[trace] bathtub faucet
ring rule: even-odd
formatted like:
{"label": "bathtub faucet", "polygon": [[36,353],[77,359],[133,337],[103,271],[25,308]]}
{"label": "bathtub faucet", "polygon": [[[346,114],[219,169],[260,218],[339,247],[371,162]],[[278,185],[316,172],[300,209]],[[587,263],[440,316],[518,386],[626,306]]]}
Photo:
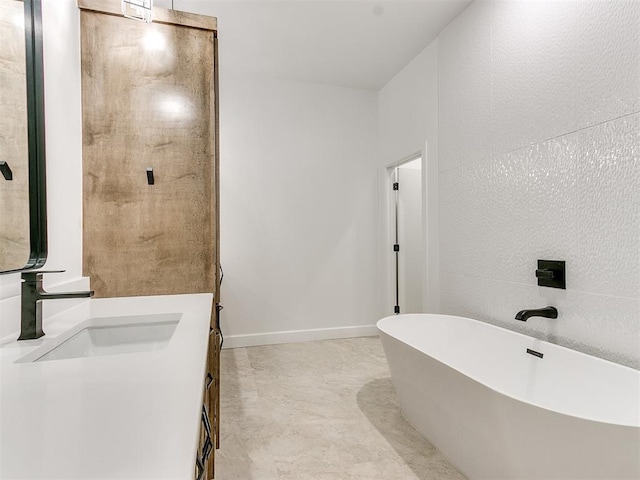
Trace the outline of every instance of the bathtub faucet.
{"label": "bathtub faucet", "polygon": [[548,318],[554,318],[554,319],[558,317],[558,312],[556,308],[552,306],[548,306],[540,309],[522,310],[516,314],[515,319],[522,321],[527,321],[528,318],[536,316]]}

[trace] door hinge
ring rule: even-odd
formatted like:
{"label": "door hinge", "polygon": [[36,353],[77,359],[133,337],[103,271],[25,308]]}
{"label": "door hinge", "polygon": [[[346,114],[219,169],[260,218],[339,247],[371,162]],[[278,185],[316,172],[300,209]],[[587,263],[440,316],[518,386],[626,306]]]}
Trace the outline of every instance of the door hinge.
{"label": "door hinge", "polygon": [[393,184],[393,188],[394,192],[395,190],[399,190],[399,184],[398,182],[394,182]]}
{"label": "door hinge", "polygon": [[394,312],[395,314],[399,314],[400,312],[400,307],[399,305],[395,305],[394,308]]}
{"label": "door hinge", "polygon": [[400,245],[398,244],[394,244],[393,249],[394,252],[399,252],[400,250]]}

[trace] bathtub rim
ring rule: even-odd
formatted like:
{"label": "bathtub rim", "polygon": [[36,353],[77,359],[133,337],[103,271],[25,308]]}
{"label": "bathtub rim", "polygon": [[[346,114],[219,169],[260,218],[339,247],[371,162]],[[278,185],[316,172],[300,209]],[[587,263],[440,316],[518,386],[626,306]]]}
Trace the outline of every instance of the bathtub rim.
{"label": "bathtub rim", "polygon": [[616,368],[621,368],[629,371],[638,376],[640,395],[640,370],[623,365],[540,339],[483,321],[471,318],[454,315],[425,313],[419,314],[412,313],[410,314],[400,314],[387,316],[379,320],[376,324],[378,331],[400,342],[414,350],[421,353],[477,383],[499,394],[507,397],[519,402],[533,406],[556,414],[596,423],[624,428],[631,428],[640,429],[640,417],[639,415],[636,423],[626,422],[622,423],[618,421],[605,421],[601,419],[573,414],[562,410],[554,409],[536,402],[521,398],[496,387],[488,384],[451,365],[413,345],[410,340],[401,339],[385,330],[384,329],[384,324],[396,319],[403,317],[414,317],[419,316],[430,317],[443,317],[459,319],[469,322],[477,322],[489,327],[505,331],[521,338],[541,342],[541,344],[564,350],[581,356],[588,357],[591,361],[595,360],[601,362],[612,365]]}

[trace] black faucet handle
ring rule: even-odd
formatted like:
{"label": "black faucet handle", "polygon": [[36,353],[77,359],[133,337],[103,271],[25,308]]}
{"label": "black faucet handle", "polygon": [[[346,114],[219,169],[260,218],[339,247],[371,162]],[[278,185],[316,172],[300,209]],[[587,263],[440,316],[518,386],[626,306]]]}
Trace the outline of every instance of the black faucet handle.
{"label": "black faucet handle", "polygon": [[66,270],[35,270],[33,271],[22,271],[21,276],[22,280],[29,282],[34,282],[42,278],[42,275],[46,273],[64,273]]}
{"label": "black faucet handle", "polygon": [[566,266],[565,261],[551,260],[538,260],[537,265],[536,274],[538,286],[541,286],[555,288],[566,289]]}
{"label": "black faucet handle", "polygon": [[554,277],[554,271],[549,269],[536,269],[535,274],[537,278],[548,279],[553,279]]}

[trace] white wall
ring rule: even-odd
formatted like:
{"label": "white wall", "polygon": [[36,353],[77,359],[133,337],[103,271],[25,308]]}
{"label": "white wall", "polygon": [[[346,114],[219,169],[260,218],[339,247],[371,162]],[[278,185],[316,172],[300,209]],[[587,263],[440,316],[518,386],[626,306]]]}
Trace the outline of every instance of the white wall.
{"label": "white wall", "polygon": [[82,122],[81,89],[80,38],[79,10],[74,0],[43,0],[43,26],[45,89],[48,231],[49,252],[46,269],[65,269],[66,273],[55,278],[56,283],[80,278],[82,274]]}
{"label": "white wall", "polygon": [[424,148],[425,141],[429,138],[430,143],[437,142],[438,106],[437,90],[438,80],[438,40],[432,43],[417,56],[400,72],[378,92],[379,111],[378,116],[379,139],[378,148],[380,166],[386,166],[405,158]]}
{"label": "white wall", "polygon": [[[48,225],[49,256],[44,269],[51,270],[65,269],[67,273],[45,276],[45,285],[50,291],[88,288],[88,283],[81,278],[82,258],[81,222],[82,194],[82,158],[80,70],[80,50],[79,11],[74,0],[42,0],[43,19],[45,90],[46,141]],[[0,276],[0,338],[19,329],[19,274]],[[45,302],[45,316],[75,303],[80,300],[58,300],[54,302]]]}
{"label": "white wall", "polygon": [[425,312],[439,312],[438,183],[438,41],[435,40],[378,92],[378,152],[379,186],[381,202],[380,208],[379,275],[382,280],[380,297],[384,302],[381,308],[384,315],[392,314],[395,301],[393,295],[393,274],[390,260],[392,255],[387,232],[390,219],[387,200],[388,178],[386,167],[419,152],[423,152],[423,194],[425,225],[423,240],[427,261],[424,269],[425,289],[423,303]]}
{"label": "white wall", "polygon": [[221,262],[224,269],[222,326],[226,345],[233,346],[375,333],[373,326],[378,317],[376,284],[377,178],[371,160],[375,158],[377,97],[372,91],[234,75],[221,69],[220,88],[221,130]]}
{"label": "white wall", "polygon": [[[475,1],[440,35],[440,189],[442,310],[473,317],[638,368],[640,364],[640,33],[640,2],[570,0],[545,2]],[[537,258],[567,261],[567,290],[538,287],[534,273]],[[554,305],[560,310],[558,320],[531,318],[526,324],[513,320],[517,310]]]}

